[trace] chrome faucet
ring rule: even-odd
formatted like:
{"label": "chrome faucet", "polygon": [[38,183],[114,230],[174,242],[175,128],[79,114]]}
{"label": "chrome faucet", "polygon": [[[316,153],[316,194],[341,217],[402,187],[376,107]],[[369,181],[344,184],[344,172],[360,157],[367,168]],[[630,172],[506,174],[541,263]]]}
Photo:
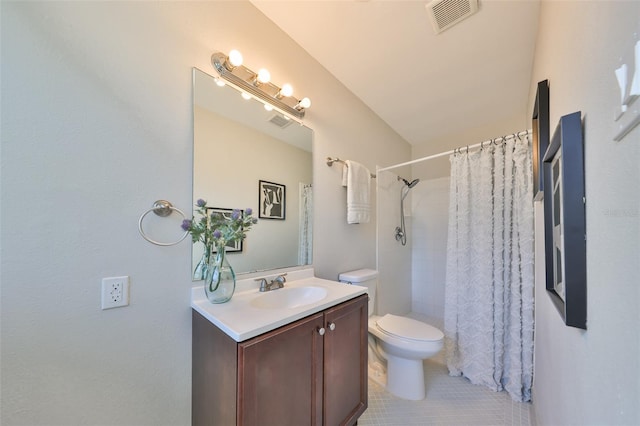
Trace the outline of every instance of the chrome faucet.
{"label": "chrome faucet", "polygon": [[286,277],[287,273],[279,275],[268,283],[265,278],[256,279],[255,281],[260,282],[259,292],[265,292],[277,289],[283,288],[286,281]]}

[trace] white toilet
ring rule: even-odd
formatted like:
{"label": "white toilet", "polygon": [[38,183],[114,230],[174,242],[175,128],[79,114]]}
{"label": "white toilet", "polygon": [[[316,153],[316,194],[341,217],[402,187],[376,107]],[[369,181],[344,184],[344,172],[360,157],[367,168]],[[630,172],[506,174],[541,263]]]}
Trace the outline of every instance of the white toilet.
{"label": "white toilet", "polygon": [[[438,329],[426,323],[405,317],[389,314],[382,316],[373,315],[375,301],[378,272],[370,269],[362,269],[343,273],[338,276],[341,282],[368,287],[369,303],[369,319],[368,323],[369,339],[369,373],[370,377],[386,387],[389,392],[401,398],[412,400],[420,400],[425,398],[425,390],[423,360],[432,357],[442,349],[443,345],[444,334]],[[386,384],[384,380],[384,360],[380,360],[379,355],[386,360]]]}

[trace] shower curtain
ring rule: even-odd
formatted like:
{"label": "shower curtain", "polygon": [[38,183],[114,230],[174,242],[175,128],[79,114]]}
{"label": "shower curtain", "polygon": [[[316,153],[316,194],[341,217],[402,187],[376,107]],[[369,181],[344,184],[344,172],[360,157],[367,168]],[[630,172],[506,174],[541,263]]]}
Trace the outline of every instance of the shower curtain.
{"label": "shower curtain", "polygon": [[496,391],[506,390],[515,401],[530,401],[533,375],[534,297],[534,262],[531,142],[526,135],[520,140],[513,138],[497,146],[493,143],[477,152],[458,152],[450,157],[451,165],[450,196],[445,295],[445,352],[450,375],[463,375],[475,384],[482,384]]}
{"label": "shower curtain", "polygon": [[312,264],[312,243],[313,235],[312,230],[313,196],[312,185],[310,184],[299,183],[299,194],[300,198],[299,207],[299,225],[298,264],[303,265]]}

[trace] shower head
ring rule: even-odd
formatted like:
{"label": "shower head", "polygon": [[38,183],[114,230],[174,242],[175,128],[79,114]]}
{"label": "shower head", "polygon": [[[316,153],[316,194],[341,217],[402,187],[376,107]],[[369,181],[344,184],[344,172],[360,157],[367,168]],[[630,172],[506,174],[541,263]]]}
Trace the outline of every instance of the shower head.
{"label": "shower head", "polygon": [[402,180],[408,188],[412,188],[419,183],[420,179],[415,179],[410,182],[404,178],[398,177],[398,180]]}

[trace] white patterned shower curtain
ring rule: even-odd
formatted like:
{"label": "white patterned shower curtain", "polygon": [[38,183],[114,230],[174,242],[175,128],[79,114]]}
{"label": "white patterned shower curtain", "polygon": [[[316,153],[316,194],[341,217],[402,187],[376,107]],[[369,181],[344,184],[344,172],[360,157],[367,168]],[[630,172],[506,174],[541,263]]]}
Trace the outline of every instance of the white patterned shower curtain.
{"label": "white patterned shower curtain", "polygon": [[521,141],[514,137],[498,145],[492,143],[476,152],[460,152],[450,156],[451,170],[445,300],[445,352],[450,375],[465,375],[472,383],[484,385],[496,391],[506,390],[515,401],[530,401],[533,373],[534,299],[534,214],[533,209],[531,144],[528,135]]}
{"label": "white patterned shower curtain", "polygon": [[313,194],[312,185],[310,184],[299,183],[299,214],[300,222],[299,224],[298,265],[306,265],[312,263],[312,246],[313,234],[312,230],[313,212]]}

